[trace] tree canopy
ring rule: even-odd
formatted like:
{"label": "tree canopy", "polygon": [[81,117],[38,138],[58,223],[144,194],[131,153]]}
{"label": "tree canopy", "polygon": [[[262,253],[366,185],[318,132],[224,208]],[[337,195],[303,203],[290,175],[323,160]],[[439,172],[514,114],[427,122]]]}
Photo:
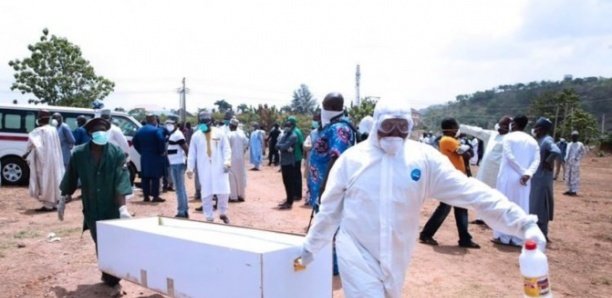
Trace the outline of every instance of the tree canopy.
{"label": "tree canopy", "polygon": [[28,49],[31,53],[30,57],[12,60],[8,63],[14,70],[15,82],[11,85],[11,90],[18,90],[23,94],[33,94],[36,99],[30,99],[29,103],[46,103],[50,105],[59,105],[79,107],[90,107],[91,102],[97,99],[102,99],[111,93],[114,89],[114,83],[106,78],[96,75],[93,68],[87,60],[83,58],[80,48],[65,38],[53,35],[49,36],[49,31],[45,28],[39,41],[33,45],[28,45]]}
{"label": "tree canopy", "polygon": [[293,93],[293,98],[290,107],[292,113],[301,114],[308,114],[312,113],[316,110],[317,106],[317,102],[310,91],[307,85],[301,84],[299,89],[295,90]]}
{"label": "tree canopy", "polygon": [[[504,115],[513,116],[520,113],[528,116],[532,122],[541,116],[550,118],[553,122],[557,121],[556,137],[568,138],[572,130],[580,130],[582,137],[594,139],[598,137],[597,122],[605,114],[607,119],[611,119],[608,115],[612,114],[612,79],[593,77],[566,79],[560,81],[545,81],[525,83],[519,83],[512,85],[503,85],[483,91],[457,96],[455,101],[429,107],[423,111],[423,118],[426,128],[433,129],[438,129],[442,118],[452,116],[462,123],[476,125],[492,129],[495,123]],[[612,120],[604,124],[609,130],[612,126]]]}

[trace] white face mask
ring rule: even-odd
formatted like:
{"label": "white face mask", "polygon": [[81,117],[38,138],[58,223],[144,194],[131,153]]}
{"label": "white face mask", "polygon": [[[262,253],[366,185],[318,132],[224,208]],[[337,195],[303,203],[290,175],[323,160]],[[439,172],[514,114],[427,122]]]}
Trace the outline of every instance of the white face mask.
{"label": "white face mask", "polygon": [[173,124],[167,124],[166,127],[166,129],[170,132],[174,131],[175,127]]}
{"label": "white face mask", "polygon": [[404,139],[400,137],[384,137],[379,139],[379,141],[381,148],[386,154],[391,155],[395,155],[398,153],[397,152],[401,151],[404,145]]}
{"label": "white face mask", "polygon": [[496,123],[494,127],[494,130],[497,131],[498,131],[500,127],[498,123]]}
{"label": "white face mask", "polygon": [[531,135],[534,137],[538,136],[537,135],[535,129],[532,128],[531,131]]}
{"label": "white face mask", "polygon": [[58,126],[58,121],[56,119],[52,119],[50,123],[51,126],[56,127]]}
{"label": "white face mask", "polygon": [[461,130],[459,129],[458,129],[455,135],[456,139],[457,138],[461,135]]}
{"label": "white face mask", "polygon": [[321,121],[323,126],[324,126],[330,123],[331,119],[343,113],[343,111],[332,111],[322,110],[321,113]]}

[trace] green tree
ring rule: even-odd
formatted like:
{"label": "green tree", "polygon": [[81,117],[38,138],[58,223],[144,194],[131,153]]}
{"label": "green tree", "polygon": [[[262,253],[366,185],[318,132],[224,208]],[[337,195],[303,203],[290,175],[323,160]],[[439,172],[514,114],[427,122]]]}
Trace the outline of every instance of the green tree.
{"label": "green tree", "polygon": [[249,109],[248,105],[247,105],[243,103],[237,106],[237,111],[240,113],[244,113],[248,111]]}
{"label": "green tree", "polygon": [[[582,124],[586,124],[590,122],[587,116],[593,117],[584,111],[580,104],[580,98],[573,89],[565,89],[557,93],[548,92],[537,98],[533,101],[529,108],[529,114],[535,118],[542,116],[550,119],[555,125],[556,129],[553,130],[553,136],[568,137],[571,132],[574,122]],[[584,129],[588,127],[580,127]]]}
{"label": "green tree", "polygon": [[15,82],[11,85],[11,90],[18,90],[23,94],[32,93],[36,99],[30,99],[29,103],[46,103],[50,105],[59,105],[81,107],[90,107],[91,102],[97,99],[102,99],[112,92],[114,88],[113,82],[101,76],[97,76],[89,62],[83,58],[80,48],[64,38],[53,35],[49,36],[49,31],[45,28],[39,42],[33,45],[28,45],[28,49],[31,53],[30,57],[9,61],[9,65],[15,70]]}
{"label": "green tree", "polygon": [[233,107],[232,105],[228,103],[225,99],[220,99],[222,100],[219,100],[214,103],[218,108],[219,113],[224,113],[228,111],[232,111]]}
{"label": "green tree", "polygon": [[378,97],[366,97],[359,102],[361,103],[357,106],[351,106],[348,112],[350,117],[354,123],[358,123],[366,116],[373,116],[374,109],[377,101],[378,101]]}
{"label": "green tree", "polygon": [[312,95],[307,85],[301,84],[299,89],[295,90],[293,93],[293,98],[290,106],[291,108],[291,112],[298,114],[310,114],[314,112],[316,108],[317,104],[316,100]]}
{"label": "green tree", "polygon": [[145,118],[146,113],[145,109],[141,108],[136,108],[129,111],[128,112],[129,115],[140,121],[143,121]]}

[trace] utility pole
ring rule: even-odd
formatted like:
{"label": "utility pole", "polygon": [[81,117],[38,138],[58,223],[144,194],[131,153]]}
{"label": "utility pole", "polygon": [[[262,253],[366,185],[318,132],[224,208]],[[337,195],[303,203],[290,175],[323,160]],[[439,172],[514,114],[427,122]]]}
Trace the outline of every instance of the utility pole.
{"label": "utility pole", "polygon": [[177,93],[179,93],[179,114],[180,120],[183,124],[184,123],[186,122],[186,95],[189,91],[190,90],[186,88],[186,81],[185,77],[183,77],[182,82],[182,87],[177,89]]}
{"label": "utility pole", "polygon": [[357,64],[356,69],[356,83],[355,87],[356,89],[356,98],[355,102],[358,107],[360,104],[360,66],[361,65]]}
{"label": "utility pole", "polygon": [[559,112],[559,104],[557,104],[556,107],[555,117],[553,131],[552,135],[554,139],[555,137],[555,136],[557,128]]}
{"label": "utility pole", "polygon": [[601,131],[602,136],[605,132],[605,113],[603,113],[602,116]]}

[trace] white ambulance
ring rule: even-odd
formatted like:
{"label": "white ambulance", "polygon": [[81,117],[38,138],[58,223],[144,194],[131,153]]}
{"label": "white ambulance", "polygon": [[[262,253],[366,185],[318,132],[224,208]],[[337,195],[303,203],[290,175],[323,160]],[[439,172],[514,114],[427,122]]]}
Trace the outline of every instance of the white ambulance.
{"label": "white ambulance", "polygon": [[[27,185],[29,180],[29,168],[26,161],[22,157],[26,152],[26,146],[28,138],[28,133],[34,129],[38,111],[42,109],[48,110],[52,114],[56,112],[62,114],[65,123],[73,130],[77,127],[76,119],[80,114],[89,119],[94,116],[94,111],[91,109],[55,106],[11,105],[6,105],[0,104],[0,166],[2,185]],[[132,117],[125,113],[119,112],[112,112],[112,122],[121,129],[128,140],[130,147],[130,161],[128,165],[132,181],[136,174],[140,172],[140,156],[134,148],[131,141],[141,124]]]}

